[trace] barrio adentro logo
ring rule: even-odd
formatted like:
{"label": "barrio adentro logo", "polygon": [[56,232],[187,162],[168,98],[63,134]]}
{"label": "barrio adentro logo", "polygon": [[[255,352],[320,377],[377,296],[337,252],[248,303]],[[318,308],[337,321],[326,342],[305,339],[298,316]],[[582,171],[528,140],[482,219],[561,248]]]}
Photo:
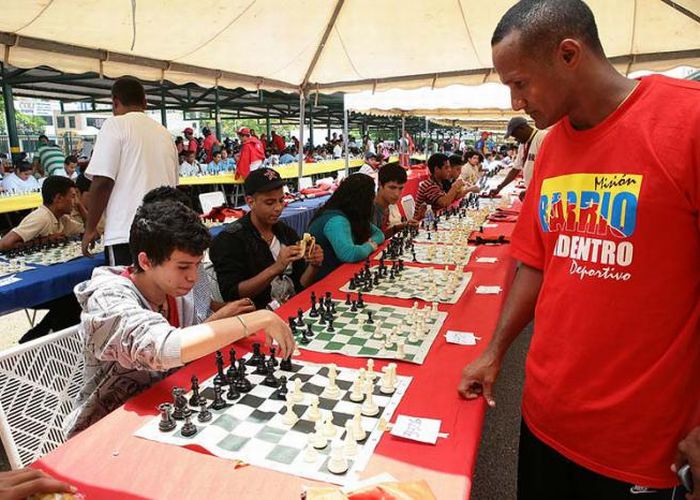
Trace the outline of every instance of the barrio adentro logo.
{"label": "barrio adentro logo", "polygon": [[539,222],[544,232],[558,233],[553,256],[570,260],[569,273],[582,279],[591,278],[626,282],[632,278],[629,268],[634,259],[634,245],[629,239],[636,229],[639,194],[643,175],[614,174],[572,174],[545,179],[542,184],[538,210]]}

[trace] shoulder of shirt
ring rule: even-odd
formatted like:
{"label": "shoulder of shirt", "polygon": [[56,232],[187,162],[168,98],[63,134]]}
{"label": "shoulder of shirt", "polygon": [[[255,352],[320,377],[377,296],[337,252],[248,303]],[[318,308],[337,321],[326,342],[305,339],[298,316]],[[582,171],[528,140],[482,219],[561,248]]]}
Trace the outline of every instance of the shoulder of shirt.
{"label": "shoulder of shirt", "polygon": [[693,92],[700,92],[700,82],[692,80],[673,78],[662,75],[649,75],[641,80],[648,79],[651,85],[656,88],[662,89],[666,87],[670,90],[672,89],[675,93],[679,89],[683,89],[689,91],[691,96],[697,98],[697,94]]}

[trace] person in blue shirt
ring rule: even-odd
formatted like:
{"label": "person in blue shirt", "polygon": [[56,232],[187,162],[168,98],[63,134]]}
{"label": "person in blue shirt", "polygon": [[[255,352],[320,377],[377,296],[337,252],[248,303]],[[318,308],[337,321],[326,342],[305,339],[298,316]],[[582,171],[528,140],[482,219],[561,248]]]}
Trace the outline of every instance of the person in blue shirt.
{"label": "person in blue shirt", "polygon": [[380,228],[371,223],[374,209],[375,181],[369,176],[360,173],[348,176],[322,208],[317,212],[309,227],[309,231],[324,250],[324,259],[316,279],[320,279],[339,267],[342,263],[362,261],[375,251],[380,244],[384,242],[384,236]]}
{"label": "person in blue shirt", "polygon": [[225,148],[221,150],[221,157],[225,171],[235,171],[236,168],[236,164],[234,159],[231,155],[230,151]]}
{"label": "person in blue shirt", "polygon": [[213,153],[212,160],[207,166],[207,174],[211,175],[215,175],[223,171],[226,171],[226,167],[225,163],[222,159],[222,155],[221,151],[217,151]]}
{"label": "person in blue shirt", "polygon": [[296,162],[295,157],[289,149],[285,149],[279,160],[279,164],[288,164]]}

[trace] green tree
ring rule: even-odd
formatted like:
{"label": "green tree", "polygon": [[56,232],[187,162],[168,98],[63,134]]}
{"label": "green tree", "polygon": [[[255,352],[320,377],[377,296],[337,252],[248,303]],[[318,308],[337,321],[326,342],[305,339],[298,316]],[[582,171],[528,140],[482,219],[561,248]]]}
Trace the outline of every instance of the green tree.
{"label": "green tree", "polygon": [[[46,124],[43,119],[33,116],[27,115],[23,113],[15,111],[15,118],[19,135],[31,135],[44,133]],[[4,98],[0,95],[0,134],[8,134],[5,116],[5,107]]]}

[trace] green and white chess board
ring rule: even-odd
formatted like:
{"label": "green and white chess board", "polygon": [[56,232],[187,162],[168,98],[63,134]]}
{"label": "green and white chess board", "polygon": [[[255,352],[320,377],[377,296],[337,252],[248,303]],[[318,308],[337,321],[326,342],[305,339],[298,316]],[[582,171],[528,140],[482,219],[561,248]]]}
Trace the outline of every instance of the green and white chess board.
{"label": "green and white chess board", "polygon": [[[26,264],[33,265],[52,265],[69,261],[83,256],[80,240],[73,240],[52,248],[44,248],[35,252],[17,256],[16,259]],[[96,243],[94,248],[91,251],[92,254],[98,254],[104,252],[104,245],[101,243]]]}

